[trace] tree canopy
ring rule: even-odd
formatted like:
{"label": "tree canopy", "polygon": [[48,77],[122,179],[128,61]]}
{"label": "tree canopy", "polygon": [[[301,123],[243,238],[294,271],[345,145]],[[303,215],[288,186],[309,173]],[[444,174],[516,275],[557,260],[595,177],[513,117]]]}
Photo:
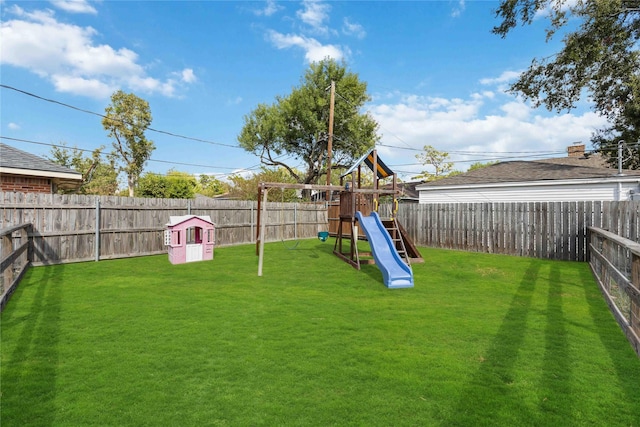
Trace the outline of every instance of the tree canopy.
{"label": "tree canopy", "polygon": [[450,175],[455,172],[453,169],[454,163],[449,160],[449,153],[447,152],[436,150],[432,145],[425,145],[422,153],[416,154],[416,158],[425,166],[431,166],[434,171],[424,170],[418,175],[413,177],[413,179],[421,179],[427,181],[433,181]]}
{"label": "tree canopy", "polygon": [[118,188],[118,173],[115,164],[115,160],[112,155],[108,155],[105,161],[102,157],[103,146],[93,151],[90,156],[85,156],[83,152],[76,147],[69,149],[63,142],[61,146],[54,146],[51,150],[51,157],[48,159],[57,164],[73,169],[82,174],[82,183],[80,187],[76,192],[80,194],[99,195],[114,195]]}
{"label": "tree canopy", "polygon": [[[244,116],[244,125],[238,137],[239,144],[246,150],[259,156],[263,165],[269,167],[284,168],[296,183],[316,183],[321,175],[326,174],[327,164],[328,128],[330,109],[330,94],[328,89],[334,80],[336,89],[332,146],[332,170],[350,166],[352,162],[373,146],[379,138],[376,133],[378,125],[369,114],[359,112],[364,104],[370,100],[366,83],[360,81],[358,75],[347,70],[346,66],[331,59],[326,59],[319,62],[312,63],[301,80],[301,84],[286,96],[277,96],[273,105],[260,104],[248,115]],[[304,170],[300,171],[293,166],[303,162]]]}
{"label": "tree canopy", "polygon": [[155,147],[153,141],[146,139],[145,132],[153,120],[148,102],[131,93],[129,94],[118,89],[111,97],[111,104],[105,108],[105,116],[102,121],[103,128],[108,131],[108,136],[114,139],[113,145],[115,152],[122,164],[122,170],[126,173],[130,197],[134,196],[134,189],[147,161]]}
{"label": "tree canopy", "polygon": [[[230,196],[236,199],[243,200],[257,200],[258,192],[258,187],[260,182],[277,182],[294,184],[298,183],[285,168],[270,168],[262,167],[261,171],[257,173],[253,173],[249,176],[233,175],[228,179],[231,181],[230,190]],[[299,199],[296,190],[290,189],[273,189],[268,192],[268,201],[279,202],[293,202]]]}
{"label": "tree canopy", "polygon": [[212,197],[224,194],[229,191],[229,185],[225,182],[219,180],[216,177],[204,174],[200,174],[197,185],[195,190],[197,194],[198,193],[208,197]]}
{"label": "tree canopy", "polygon": [[197,181],[194,176],[185,172],[171,170],[165,175],[148,172],[140,177],[136,188],[135,195],[139,197],[162,198],[168,198],[189,199],[194,197],[197,186]]}
{"label": "tree canopy", "polygon": [[[502,0],[495,14],[503,21],[493,29],[494,33],[504,37],[519,24],[528,25],[542,12],[548,13],[547,41],[561,29],[565,29],[563,49],[554,56],[540,59],[534,59],[529,67],[510,88],[513,93],[517,93],[532,101],[534,106],[544,106],[551,111],[571,110],[585,94],[589,96],[595,111],[608,118],[610,126],[595,133],[591,141],[604,153],[613,159],[618,140],[622,139],[635,143],[640,137],[640,57],[638,47],[640,35],[640,0],[585,0],[572,2],[555,0]],[[568,24],[575,24],[575,30],[568,30]]]}

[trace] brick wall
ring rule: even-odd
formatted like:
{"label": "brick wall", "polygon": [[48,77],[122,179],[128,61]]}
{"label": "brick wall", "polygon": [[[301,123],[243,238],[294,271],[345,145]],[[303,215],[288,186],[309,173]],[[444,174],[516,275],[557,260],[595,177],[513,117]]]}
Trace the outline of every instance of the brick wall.
{"label": "brick wall", "polygon": [[8,175],[1,174],[0,177],[0,191],[7,192],[43,193],[52,193],[52,186],[51,179],[45,178],[24,176]]}

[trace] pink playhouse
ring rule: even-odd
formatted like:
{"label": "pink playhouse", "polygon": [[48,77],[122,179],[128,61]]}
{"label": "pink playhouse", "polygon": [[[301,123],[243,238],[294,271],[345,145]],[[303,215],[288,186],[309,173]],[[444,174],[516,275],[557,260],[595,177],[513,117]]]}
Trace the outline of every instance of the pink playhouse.
{"label": "pink playhouse", "polygon": [[167,230],[165,230],[165,244],[168,248],[169,261],[173,264],[179,264],[189,262],[208,260],[213,259],[214,246],[215,240],[215,226],[212,222],[210,216],[183,215],[185,216],[170,216],[170,220],[167,224]]}

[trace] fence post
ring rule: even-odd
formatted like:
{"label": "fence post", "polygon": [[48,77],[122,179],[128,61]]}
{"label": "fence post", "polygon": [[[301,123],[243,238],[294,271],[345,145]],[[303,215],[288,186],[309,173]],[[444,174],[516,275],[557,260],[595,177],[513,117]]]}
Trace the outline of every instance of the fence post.
{"label": "fence post", "polygon": [[294,206],[294,239],[297,239],[297,209],[298,203],[295,203]]}
{"label": "fence post", "polygon": [[100,257],[100,201],[99,197],[96,197],[95,216],[95,237],[94,250],[95,262],[99,261]]}
{"label": "fence post", "polygon": [[[2,255],[0,259],[6,259],[13,251],[12,233],[8,233],[7,235],[2,236]],[[12,283],[13,279],[13,267],[11,266],[4,270],[2,277],[2,281],[0,284],[0,294],[4,293],[6,287]]]}
{"label": "fence post", "polygon": [[34,258],[34,250],[33,225],[29,224],[27,228],[26,228],[28,244],[27,255],[27,262],[29,263],[33,262]]}
{"label": "fence post", "polygon": [[[640,303],[637,296],[640,289],[640,255],[632,252],[632,259],[631,264],[632,270],[631,285],[636,289],[635,298],[630,298],[630,305],[629,322],[630,328],[636,337],[640,337]],[[637,349],[635,348],[636,353],[640,356],[640,342],[636,342]]]}

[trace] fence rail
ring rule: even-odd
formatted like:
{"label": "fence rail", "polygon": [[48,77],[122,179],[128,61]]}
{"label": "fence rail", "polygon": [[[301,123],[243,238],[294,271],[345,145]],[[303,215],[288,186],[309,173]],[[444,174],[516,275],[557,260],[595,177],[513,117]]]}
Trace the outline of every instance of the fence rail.
{"label": "fence rail", "polygon": [[31,258],[31,247],[29,235],[32,225],[29,223],[4,228],[0,230],[0,251],[1,255],[0,268],[0,311],[2,311],[11,295],[13,293],[30,264]]}
{"label": "fence rail", "polygon": [[[256,242],[257,202],[244,201],[128,198],[106,196],[52,195],[13,193],[0,193],[0,228],[26,223],[33,223],[34,264],[72,262],[165,253],[163,231],[170,215],[209,215],[216,226],[216,245],[223,246]],[[640,241],[640,201],[620,202],[474,203],[431,204],[427,205],[407,204],[401,206],[397,216],[417,245],[442,248],[562,260],[587,261],[588,243],[587,227],[597,227],[634,241]],[[317,232],[335,228],[338,212],[327,212],[326,203],[283,203],[269,202],[267,206],[265,241],[287,240],[316,237]],[[380,205],[380,216],[391,216],[391,205]]]}
{"label": "fence rail", "polygon": [[[28,222],[34,224],[30,235],[33,239],[33,265],[108,259],[166,253],[163,236],[169,217],[188,214],[209,215],[216,226],[216,245],[225,246],[255,242],[257,202],[241,201],[129,198],[124,197],[11,193],[0,193],[0,228]],[[315,237],[318,231],[327,230],[327,211],[325,203],[281,203],[271,202],[267,204],[266,227],[266,241],[288,240]]]}
{"label": "fence rail", "polygon": [[[587,261],[588,243],[587,227],[597,227],[634,241],[640,241],[640,201],[611,202],[588,201],[583,202],[479,203],[464,203],[413,205],[402,205],[398,213],[398,218],[416,244],[423,246],[560,260]],[[381,215],[390,215],[390,206],[381,206]]]}
{"label": "fence rail", "polygon": [[613,314],[635,351],[640,357],[640,244],[595,227],[589,227],[590,237],[590,257],[589,264],[603,295]]}
{"label": "fence rail", "polygon": [[[416,245],[423,246],[551,259],[589,262],[612,311],[639,355],[640,315],[640,245],[633,242],[640,242],[640,202],[626,202],[467,203],[418,205],[402,204],[397,216]],[[170,216],[190,214],[210,216],[216,225],[216,245],[224,246],[255,242],[256,232],[257,202],[238,201],[128,198],[123,197],[10,193],[0,193],[1,300],[0,310],[29,265],[84,261],[139,256],[165,253],[163,234]],[[264,220],[266,227],[265,241],[311,238],[337,220],[338,212],[329,213],[325,203],[267,203]],[[391,216],[392,205],[380,205],[380,216]]]}

